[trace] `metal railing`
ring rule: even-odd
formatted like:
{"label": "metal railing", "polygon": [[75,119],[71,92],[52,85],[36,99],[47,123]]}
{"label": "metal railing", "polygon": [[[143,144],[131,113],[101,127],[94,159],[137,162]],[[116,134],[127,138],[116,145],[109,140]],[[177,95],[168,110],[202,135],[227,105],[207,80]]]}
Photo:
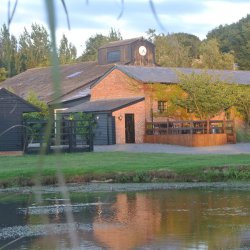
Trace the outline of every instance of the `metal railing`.
{"label": "metal railing", "polygon": [[25,146],[25,152],[29,153],[30,152],[36,151],[41,149],[41,147],[46,147],[46,151],[49,152],[56,150],[71,152],[84,151],[93,151],[93,139],[94,137],[92,128],[91,123],[87,121],[77,120],[54,120],[48,129],[49,123],[45,120],[34,120],[32,121],[25,121],[24,123],[25,127],[30,129],[25,129],[24,136],[24,142],[27,142]]}

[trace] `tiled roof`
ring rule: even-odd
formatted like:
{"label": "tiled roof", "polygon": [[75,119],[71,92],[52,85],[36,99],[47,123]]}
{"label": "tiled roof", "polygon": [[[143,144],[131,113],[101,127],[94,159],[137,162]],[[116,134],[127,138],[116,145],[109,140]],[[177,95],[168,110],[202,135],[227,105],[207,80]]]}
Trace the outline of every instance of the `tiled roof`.
{"label": "tiled roof", "polygon": [[[60,98],[56,99],[56,102],[62,102],[77,99],[86,96],[90,94],[90,88],[93,84],[97,84],[104,77],[113,69],[117,69],[120,70],[132,78],[145,83],[177,83],[179,82],[177,74],[178,71],[188,74],[195,73],[200,73],[204,70],[189,68],[176,68],[154,67],[131,66],[108,64],[110,65],[100,65],[96,62],[84,62],[70,65],[64,65],[60,66],[61,88]],[[55,101],[52,79],[51,76],[51,67],[47,67],[45,68],[38,68],[30,69],[18,75],[8,79],[1,83],[1,87],[10,89],[17,95],[25,99],[27,95],[30,91],[34,91],[40,99],[48,103]],[[250,85],[250,71],[211,70],[206,70],[206,72],[214,76],[218,76],[223,80],[229,83],[235,83],[247,85]]]}
{"label": "tiled roof", "polygon": [[[30,69],[18,75],[8,79],[2,82],[1,86],[6,88],[13,89],[14,93],[25,99],[27,95],[31,90],[35,92],[42,101],[50,102],[55,99],[51,74],[51,67],[45,67],[43,68],[38,68]],[[85,86],[96,81],[101,77],[114,66],[113,64],[105,65],[100,65],[96,62],[84,62],[70,65],[64,65],[60,66],[61,90],[61,96],[64,96],[76,91],[76,90],[81,89]]]}
{"label": "tiled roof", "polygon": [[112,112],[139,102],[144,100],[144,97],[136,97],[132,98],[128,98],[112,99],[104,99],[86,102],[73,107],[68,109],[64,111],[64,113],[83,112]]}
{"label": "tiled roof", "polygon": [[114,47],[119,46],[130,44],[139,40],[143,40],[143,37],[137,37],[139,38],[135,38],[123,40],[114,41],[104,45],[99,48],[99,49],[106,48]]}
{"label": "tiled roof", "polygon": [[[131,66],[117,65],[116,68],[120,70],[129,76],[133,78],[142,82],[148,83],[152,82],[153,83],[177,83],[179,82],[177,74],[178,71],[187,74],[195,73],[199,74],[205,71],[201,69],[185,68],[177,68],[155,67],[151,67]],[[241,71],[219,70],[206,70],[207,73],[229,83],[235,83],[247,85],[250,85],[250,71]]]}
{"label": "tiled roof", "polygon": [[[40,108],[39,108],[28,102],[19,96],[15,94],[4,88],[0,87],[0,96],[7,96],[5,95],[12,96],[13,100],[18,100],[19,104],[22,103],[24,104],[22,108],[22,111],[25,112],[39,112],[41,111]],[[6,102],[6,100],[4,97],[3,99],[0,97],[0,101],[2,101]]]}

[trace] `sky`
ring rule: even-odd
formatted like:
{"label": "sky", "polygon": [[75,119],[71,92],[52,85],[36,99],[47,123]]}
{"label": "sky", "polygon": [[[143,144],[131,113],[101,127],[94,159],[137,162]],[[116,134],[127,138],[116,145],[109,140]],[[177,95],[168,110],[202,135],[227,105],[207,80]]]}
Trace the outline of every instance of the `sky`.
{"label": "sky", "polygon": [[[54,0],[56,5],[57,27],[57,40],[59,41],[64,33],[70,42],[76,46],[78,54],[79,55],[85,50],[85,43],[87,39],[98,34],[108,35],[111,27],[119,31],[124,39],[134,38],[142,36],[147,37],[146,32],[149,28],[156,30],[156,33],[172,33],[183,32],[192,34],[198,36],[201,40],[205,39],[208,32],[220,25],[230,24],[236,22],[250,14],[250,0],[65,0],[69,16],[70,24],[71,27],[69,31],[67,24],[67,18],[61,0]],[[19,0],[17,6],[13,19],[10,26],[10,33],[18,37],[24,30],[24,26],[29,32],[32,23],[41,24],[47,28],[47,14],[45,10],[45,0]],[[8,4],[10,1],[10,9],[14,7],[15,0],[0,0],[0,26],[7,22],[8,18]],[[150,2],[152,1],[157,17],[154,14]]]}

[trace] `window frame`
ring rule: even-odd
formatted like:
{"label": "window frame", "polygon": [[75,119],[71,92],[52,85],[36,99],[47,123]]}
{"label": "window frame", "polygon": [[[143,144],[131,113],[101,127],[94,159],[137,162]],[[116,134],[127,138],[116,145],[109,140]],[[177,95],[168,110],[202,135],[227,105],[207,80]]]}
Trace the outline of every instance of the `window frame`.
{"label": "window frame", "polygon": [[112,63],[117,62],[121,60],[121,51],[119,50],[115,50],[111,51],[108,51],[107,54],[107,61],[108,63]]}
{"label": "window frame", "polygon": [[163,113],[167,111],[167,101],[159,100],[158,103],[158,111],[159,113]]}

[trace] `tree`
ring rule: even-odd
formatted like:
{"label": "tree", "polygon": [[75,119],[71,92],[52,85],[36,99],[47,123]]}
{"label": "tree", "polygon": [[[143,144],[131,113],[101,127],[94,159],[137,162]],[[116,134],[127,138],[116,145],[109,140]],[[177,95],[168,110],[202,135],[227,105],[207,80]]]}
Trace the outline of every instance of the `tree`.
{"label": "tree", "polygon": [[15,36],[12,35],[10,41],[10,47],[9,54],[10,52],[9,58],[10,56],[9,67],[9,76],[11,77],[19,73],[18,70],[18,63],[17,50],[18,52],[17,45],[18,47],[17,41],[15,37]]}
{"label": "tree", "polygon": [[26,114],[26,117],[31,118],[39,117],[37,118],[42,119],[47,119],[49,115],[49,111],[48,106],[44,101],[39,100],[38,96],[37,95],[34,91],[30,91],[27,95],[26,100],[30,103],[37,107],[42,111],[38,113],[34,112],[29,114]]}
{"label": "tree", "polygon": [[250,16],[249,14],[244,18],[243,18],[237,22],[230,25],[220,25],[219,27],[214,29],[207,34],[207,40],[213,39],[217,39],[219,43],[220,51],[224,53],[230,53],[233,51],[235,58],[235,60],[241,70],[250,70],[250,62],[249,58],[250,54]]}
{"label": "tree", "polygon": [[176,104],[184,108],[185,107],[193,113],[198,118],[202,120],[211,118],[227,110],[235,104],[235,100],[234,85],[230,85],[208,74],[204,71],[204,72],[199,74],[195,73],[189,74],[184,74],[180,72],[177,72],[179,79],[180,83],[180,87],[186,92],[186,96],[184,98],[176,100]]}
{"label": "tree", "polygon": [[111,28],[111,29],[108,36],[105,36],[101,34],[96,34],[96,35],[91,37],[87,40],[85,44],[86,48],[80,58],[80,61],[96,61],[98,58],[98,48],[101,47],[101,46],[113,41],[122,40],[122,38],[120,32],[115,30],[116,29]]}
{"label": "tree", "polygon": [[149,29],[146,33],[149,41],[155,44],[156,50],[156,61],[158,65],[169,67],[190,67],[193,59],[198,57],[198,49],[201,42],[198,37],[191,34],[184,33],[162,34],[156,34],[154,29]]}
{"label": "tree", "polygon": [[235,105],[237,109],[242,115],[246,122],[246,124],[249,128],[250,126],[250,87],[248,86],[242,86],[238,85],[236,90],[235,93],[236,97],[236,101]]}
{"label": "tree", "polygon": [[169,35],[159,34],[161,35],[156,35],[154,38],[154,42],[156,49],[156,63],[160,65],[160,66],[169,67],[188,67],[190,64],[189,52],[187,48],[186,48],[178,41],[177,37],[173,36],[174,35]]}
{"label": "tree", "polygon": [[31,64],[32,55],[31,46],[32,48],[32,43],[30,35],[26,29],[27,28],[24,28],[24,32],[20,35],[19,40],[19,49],[18,53],[19,61],[19,72],[23,72],[24,71],[31,67],[32,63]]}
{"label": "tree", "polygon": [[31,57],[29,68],[33,67],[42,66],[48,66],[50,63],[50,44],[49,35],[47,31],[43,26],[36,24],[32,24],[31,27],[31,32],[30,36],[31,40],[31,47],[29,48],[31,51],[30,55]]}
{"label": "tree", "polygon": [[201,43],[200,39],[196,36],[191,34],[185,33],[175,33],[171,35],[175,37],[177,37],[176,38],[180,44],[188,50],[188,55],[190,59],[197,58],[199,55],[199,48],[201,44]]}
{"label": "tree", "polygon": [[111,27],[110,31],[109,32],[108,38],[109,42],[115,41],[122,40],[122,38],[121,34],[119,30],[115,30],[115,29]]}
{"label": "tree", "polygon": [[7,72],[5,68],[3,67],[1,68],[0,69],[0,82],[5,80],[7,75]]}
{"label": "tree", "polygon": [[9,66],[10,58],[10,45],[11,47],[10,35],[8,31],[7,26],[4,24],[1,29],[0,38],[0,67],[1,67],[5,68],[8,73],[9,74],[8,70],[10,65]]}
{"label": "tree", "polygon": [[2,27],[0,35],[0,67],[4,67],[7,72],[7,75],[10,77],[16,75],[18,72],[17,67],[18,63],[17,52],[17,46],[18,46],[16,38],[14,36],[10,36],[9,32],[5,24]]}
{"label": "tree", "polygon": [[182,88],[178,85],[175,84],[171,85],[162,84],[158,83],[154,83],[153,85],[152,83],[152,92],[153,98],[157,101],[162,101],[166,102],[166,104],[167,108],[162,112],[158,112],[154,113],[154,117],[159,117],[161,116],[176,119],[186,119],[190,118],[186,111],[186,108],[180,107],[177,103],[176,101],[185,97],[185,93]]}
{"label": "tree", "polygon": [[76,59],[77,51],[75,46],[68,42],[68,41],[67,37],[63,34],[63,36],[60,42],[59,51],[59,60],[60,64],[68,64],[74,62]]}
{"label": "tree", "polygon": [[219,49],[219,45],[216,39],[210,39],[212,40],[204,41],[201,45],[199,50],[200,52],[200,59],[196,60],[197,59],[193,60],[192,66],[196,68],[215,69],[224,69],[233,70],[234,68],[234,56],[230,53],[221,53]]}

